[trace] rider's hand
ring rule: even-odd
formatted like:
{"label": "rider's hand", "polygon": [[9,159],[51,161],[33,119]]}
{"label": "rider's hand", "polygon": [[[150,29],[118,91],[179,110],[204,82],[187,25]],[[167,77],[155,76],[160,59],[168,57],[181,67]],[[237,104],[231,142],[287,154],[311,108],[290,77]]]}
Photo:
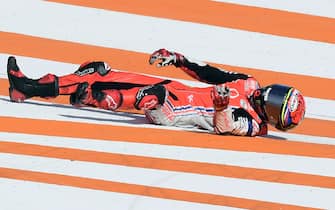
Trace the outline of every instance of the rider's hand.
{"label": "rider's hand", "polygon": [[230,96],[230,92],[229,88],[225,85],[223,84],[219,84],[221,85],[217,85],[213,86],[213,88],[211,92],[211,99],[212,97],[214,107],[216,111],[220,111],[226,109],[229,103]]}
{"label": "rider's hand", "polygon": [[182,55],[178,53],[169,51],[165,49],[160,49],[151,54],[149,61],[150,65],[151,65],[157,61],[158,61],[157,65],[155,66],[159,67],[171,65],[175,65],[177,67],[181,66],[182,63],[184,58],[183,55]]}
{"label": "rider's hand", "polygon": [[71,94],[70,99],[70,104],[72,104],[74,106],[79,107],[87,105],[90,105],[90,99],[92,99],[91,92],[91,88],[90,88],[88,83],[86,82],[78,84],[76,91],[76,92]]}

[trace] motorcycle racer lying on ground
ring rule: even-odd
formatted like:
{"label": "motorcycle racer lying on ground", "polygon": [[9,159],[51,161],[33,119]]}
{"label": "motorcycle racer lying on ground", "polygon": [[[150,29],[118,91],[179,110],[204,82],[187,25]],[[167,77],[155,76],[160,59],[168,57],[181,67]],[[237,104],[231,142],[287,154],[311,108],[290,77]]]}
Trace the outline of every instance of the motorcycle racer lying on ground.
{"label": "motorcycle racer lying on ground", "polygon": [[199,81],[210,84],[210,87],[191,87],[177,81],[163,79],[134,73],[112,70],[107,63],[102,61],[84,62],[73,74],[58,76],[50,73],[38,79],[31,79],[25,76],[18,66],[15,57],[8,57],[7,70],[9,82],[9,90],[10,100],[14,102],[22,102],[29,98],[37,96],[46,98],[61,95],[70,95],[70,104],[77,106],[91,106],[114,111],[128,109],[134,109],[143,110],[147,119],[153,124],[183,127],[196,127],[213,131],[217,134],[227,134],[247,136],[267,135],[267,123],[282,131],[286,131],[300,124],[304,117],[305,111],[305,103],[302,95],[295,87],[277,84],[261,87],[254,77],[240,73],[229,72],[201,62],[194,61],[179,53],[169,51],[165,49],[159,49],[150,55],[149,64],[157,63],[157,67],[173,65]]}

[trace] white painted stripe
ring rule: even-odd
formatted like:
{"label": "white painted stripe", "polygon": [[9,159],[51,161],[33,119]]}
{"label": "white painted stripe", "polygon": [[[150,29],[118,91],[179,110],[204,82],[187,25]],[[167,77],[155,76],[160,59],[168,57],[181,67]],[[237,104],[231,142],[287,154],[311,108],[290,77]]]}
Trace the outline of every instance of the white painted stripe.
{"label": "white painted stripe", "polygon": [[[290,133],[286,132],[274,131],[268,131],[268,135],[264,137],[271,138],[281,140],[287,140],[287,139],[300,142],[307,142],[311,143],[322,144],[335,145],[335,138],[325,137],[316,136],[299,134]],[[263,138],[260,136],[256,137],[259,138]]]}
{"label": "white painted stripe", "polygon": [[65,160],[50,158],[44,158],[32,156],[5,154],[0,154],[0,167],[4,167],[25,170],[29,170],[49,173],[64,174],[74,176],[85,177],[134,184],[182,190],[215,194],[273,202],[298,205],[311,207],[328,209],[333,206],[333,197],[335,190],[333,189],[294,185],[290,184],[282,184],[267,182],[238,179],[204,175],[148,169],[94,163],[78,161]]}
{"label": "white painted stripe", "polygon": [[[305,97],[306,107],[306,117],[319,119],[330,120],[334,121],[335,119],[335,100],[319,99],[317,98]],[[335,84],[335,79],[334,81],[334,86]],[[334,93],[331,94],[335,95]]]}
{"label": "white painted stripe", "polygon": [[178,51],[188,56],[201,60],[212,62],[263,69],[270,69],[274,71],[283,71],[291,73],[331,78],[335,78],[335,73],[333,69],[333,56],[335,52],[335,44],[330,44],[282,37],[200,24],[130,14],[97,9],[65,5],[42,1],[26,1],[12,0],[3,5],[0,15],[0,30],[48,38],[122,49],[141,52],[150,53],[157,49],[164,47],[168,49]]}
{"label": "white painted stripe", "polygon": [[[46,74],[51,73],[60,76],[67,74],[73,73],[75,71],[79,68],[80,64],[73,64],[48,60],[24,56],[13,55],[13,54],[0,53],[0,78],[7,78],[6,68],[8,57],[11,56],[15,56],[17,60],[18,65],[23,72],[27,77],[34,78],[38,78]],[[87,61],[82,61],[85,62]]]}
{"label": "white painted stripe", "polygon": [[38,183],[33,182],[0,178],[0,183],[1,205],[3,209],[10,210],[21,210],[25,209],[36,210],[91,210],[95,209],[100,210],[109,210],[113,209],[122,210],[140,210],[157,209],[158,206],[160,210],[201,210],[205,209],[212,210],[220,210],[224,209],[233,210],[238,208],[225,207],[180,201],[155,198],[143,196],[118,193],[95,190],[64,186],[59,186],[50,184]]}
{"label": "white painted stripe", "polygon": [[334,12],[335,6],[335,2],[332,0],[317,0],[319,1],[311,0],[297,0],[293,1],[289,0],[273,0],[269,1],[265,0],[213,0],[219,2],[223,2],[252,6],[261,7],[265,8],[281,10],[285,11],[301,13],[319,16],[322,16],[326,17],[335,18],[335,14]]}
{"label": "white painted stripe", "polygon": [[101,152],[113,153],[129,155],[135,155],[148,157],[163,158],[178,160],[190,161],[219,164],[225,164],[235,166],[263,169],[278,170],[284,171],[318,175],[335,177],[335,160],[326,158],[317,158],[288,155],[269,154],[265,153],[229,151],[231,150],[210,149],[176,146],[170,146],[155,144],[153,144],[122,142],[122,139],[109,140],[109,141],[104,140],[61,137],[53,136],[35,135],[12,133],[0,132],[0,141],[13,142],[32,144],[36,144],[46,146],[60,147],[87,150]]}
{"label": "white painted stripe", "polygon": [[[79,67],[79,64],[73,64],[58,62],[53,61],[22,56],[17,56],[18,64],[24,73],[29,77],[38,78],[48,73],[52,73],[59,76],[67,74],[72,73]],[[335,121],[335,109],[332,107],[335,107],[335,100],[331,100],[321,99],[317,98],[305,97],[306,103],[306,117],[327,120],[331,120]],[[191,86],[206,87],[210,85],[204,83],[186,80],[177,79],[173,79],[181,82]],[[9,54],[4,54],[0,53],[0,69],[6,69],[6,65]],[[7,75],[5,71],[0,72],[0,78],[7,78]],[[160,77],[163,78],[172,79],[165,77]]]}

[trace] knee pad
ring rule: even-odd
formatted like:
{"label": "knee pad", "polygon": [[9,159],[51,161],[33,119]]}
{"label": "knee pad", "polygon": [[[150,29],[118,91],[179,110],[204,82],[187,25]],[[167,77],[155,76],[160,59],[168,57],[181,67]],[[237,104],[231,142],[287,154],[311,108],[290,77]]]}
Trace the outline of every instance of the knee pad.
{"label": "knee pad", "polygon": [[79,107],[84,105],[89,106],[91,106],[113,111],[120,107],[122,103],[122,96],[119,90],[100,90],[92,89],[90,88],[88,83],[86,82],[78,85],[77,89],[75,93],[71,94],[70,99],[70,103],[75,106]]}
{"label": "knee pad", "polygon": [[92,90],[92,95],[94,99],[98,101],[98,107],[103,109],[110,110],[114,111],[120,107],[122,103],[122,95],[119,90],[110,89],[112,90],[93,91]]}
{"label": "knee pad", "polygon": [[165,102],[168,95],[168,91],[166,89],[163,85],[150,85],[152,86],[147,86],[140,89],[138,91],[136,95],[135,104],[134,103],[135,108],[139,110],[142,109],[154,109],[159,105],[163,105],[164,101]]}

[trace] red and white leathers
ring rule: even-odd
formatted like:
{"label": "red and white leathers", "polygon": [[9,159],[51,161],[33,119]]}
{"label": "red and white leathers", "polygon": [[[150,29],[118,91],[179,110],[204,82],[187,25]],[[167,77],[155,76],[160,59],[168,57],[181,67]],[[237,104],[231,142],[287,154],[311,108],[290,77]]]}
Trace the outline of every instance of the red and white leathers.
{"label": "red and white leathers", "polygon": [[[223,134],[246,135],[250,136],[266,134],[267,129],[266,125],[255,111],[250,103],[249,98],[259,86],[256,80],[246,75],[242,74],[226,72],[211,66],[191,61],[180,55],[179,62],[174,64],[193,77],[203,82],[215,85],[225,84],[228,88],[230,92],[230,96],[229,103],[224,110],[216,110],[213,105],[212,92],[214,87],[205,87],[203,88],[187,86],[179,82],[138,74],[112,70],[105,62],[92,62],[83,64],[75,73],[58,77],[54,76],[48,81],[44,81],[43,85],[49,82],[55,90],[54,93],[43,94],[43,97],[62,95],[71,95],[72,99],[76,99],[78,88],[83,83],[88,83],[87,87],[83,89],[84,94],[81,94],[79,101],[84,104],[111,110],[132,108],[143,109],[150,122],[163,125],[183,127],[196,127],[214,131],[219,134]],[[25,84],[29,79],[24,76],[18,78],[9,69],[8,74],[13,80],[11,87],[26,97],[38,96],[39,92],[44,90],[37,80],[30,84],[28,89]],[[17,83],[22,83],[21,87]],[[33,93],[27,93],[32,90]]]}

